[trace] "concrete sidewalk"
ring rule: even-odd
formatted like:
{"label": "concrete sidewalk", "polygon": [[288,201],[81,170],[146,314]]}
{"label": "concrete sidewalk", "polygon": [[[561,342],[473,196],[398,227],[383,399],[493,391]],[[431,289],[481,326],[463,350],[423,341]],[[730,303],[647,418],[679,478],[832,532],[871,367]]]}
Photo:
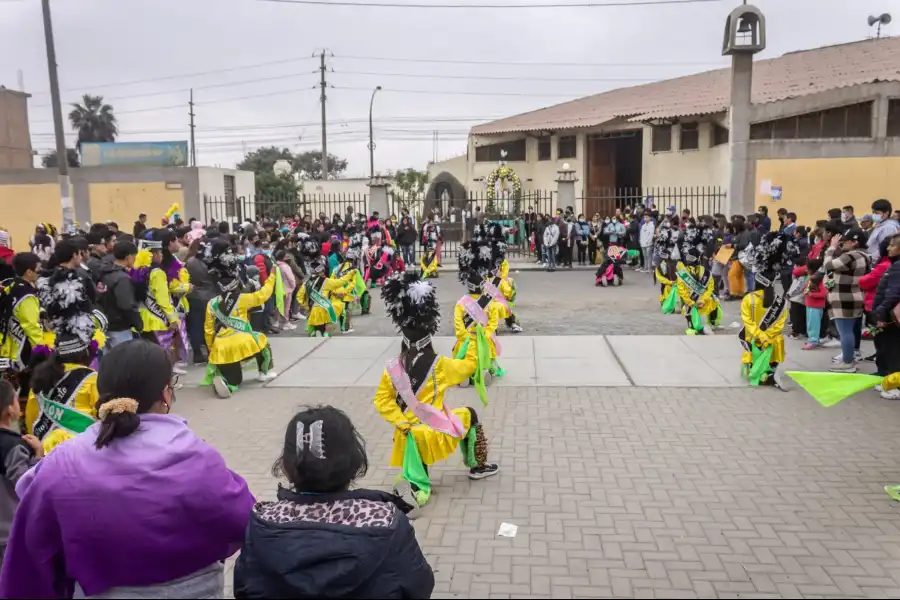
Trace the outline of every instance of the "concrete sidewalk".
{"label": "concrete sidewalk", "polygon": [[[741,347],[733,331],[712,336],[569,336],[537,337],[504,335],[500,337],[502,353],[500,361],[509,374],[493,383],[496,387],[646,387],[713,388],[746,386],[740,375]],[[331,338],[270,339],[279,376],[266,387],[317,387],[322,388],[373,387],[378,385],[387,359],[399,353],[400,341],[398,337],[361,337],[346,336]],[[825,371],[832,365],[831,359],[840,349],[801,350],[801,342],[787,339],[787,364],[779,370]],[[435,346],[439,354],[450,355],[454,340],[449,337],[435,338]],[[203,372],[196,368],[183,379],[187,384],[199,384]],[[859,372],[874,373],[874,363],[861,363]],[[864,342],[863,353],[871,352],[870,342]],[[792,385],[789,379],[781,377],[786,385]]]}

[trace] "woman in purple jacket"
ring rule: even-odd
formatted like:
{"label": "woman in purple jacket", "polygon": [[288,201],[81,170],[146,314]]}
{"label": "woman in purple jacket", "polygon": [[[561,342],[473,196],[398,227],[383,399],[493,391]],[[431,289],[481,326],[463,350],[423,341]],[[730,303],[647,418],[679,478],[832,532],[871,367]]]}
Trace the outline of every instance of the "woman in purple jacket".
{"label": "woman in purple jacket", "polygon": [[104,357],[97,377],[99,422],[62,445],[19,480],[16,490],[21,500],[13,523],[0,581],[0,597],[36,597],[47,598],[96,597],[189,598],[222,597],[224,584],[223,561],[239,550],[254,501],[245,481],[227,468],[220,454],[196,436],[182,419],[168,414],[175,399],[172,383],[172,366],[165,351],[157,345],[140,339],[116,347]]}

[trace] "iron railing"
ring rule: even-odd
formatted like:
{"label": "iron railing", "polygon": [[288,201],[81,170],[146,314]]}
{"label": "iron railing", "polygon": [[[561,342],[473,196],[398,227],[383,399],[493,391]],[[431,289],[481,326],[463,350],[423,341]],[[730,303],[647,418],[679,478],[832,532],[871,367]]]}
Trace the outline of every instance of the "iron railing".
{"label": "iron railing", "polygon": [[687,208],[693,216],[711,215],[722,212],[725,208],[727,195],[724,188],[717,186],[699,186],[661,187],[610,188],[595,190],[586,190],[581,200],[585,216],[589,219],[596,213],[603,217],[613,215],[617,209],[624,211],[639,204],[648,207],[654,204],[659,212],[664,212],[673,205],[679,213]]}

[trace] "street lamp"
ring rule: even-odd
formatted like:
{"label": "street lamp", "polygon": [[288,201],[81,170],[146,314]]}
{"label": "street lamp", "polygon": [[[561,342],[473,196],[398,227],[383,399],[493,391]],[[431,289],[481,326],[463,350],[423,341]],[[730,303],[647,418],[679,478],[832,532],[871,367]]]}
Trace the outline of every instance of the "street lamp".
{"label": "street lamp", "polygon": [[374,88],[370,101],[369,116],[369,142],[368,147],[370,154],[370,178],[374,178],[374,151],[375,145],[373,139],[373,119],[372,114],[375,94],[383,88],[379,85]]}

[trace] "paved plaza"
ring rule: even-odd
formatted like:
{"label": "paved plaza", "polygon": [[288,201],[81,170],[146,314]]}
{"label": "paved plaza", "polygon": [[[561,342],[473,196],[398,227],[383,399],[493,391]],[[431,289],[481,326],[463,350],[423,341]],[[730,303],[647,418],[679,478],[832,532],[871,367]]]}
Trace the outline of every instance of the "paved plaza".
{"label": "paved plaza", "polygon": [[[414,528],[436,575],[435,598],[659,597],[672,598],[789,598],[900,597],[900,507],[883,492],[884,484],[900,482],[900,405],[867,391],[826,410],[795,386],[785,392],[746,388],[738,379],[739,346],[732,329],[707,337],[677,336],[683,322],[676,316],[661,316],[645,285],[597,291],[588,281],[582,292],[558,299],[556,310],[581,331],[580,315],[587,310],[595,330],[589,335],[535,335],[536,325],[522,336],[501,335],[507,377],[489,389],[490,406],[482,408],[472,388],[451,390],[447,403],[480,409],[490,441],[491,458],[502,466],[497,478],[470,482],[459,458],[434,467],[435,496]],[[384,361],[400,348],[384,318],[375,315],[357,321],[372,333],[321,340],[280,335],[271,341],[280,376],[264,388],[251,382],[230,400],[215,399],[208,388],[198,388],[199,370],[191,373],[175,407],[199,434],[222,452],[230,466],[245,477],[258,498],[273,499],[278,485],[270,471],[281,450],[286,423],[299,407],[329,403],[347,412],[366,440],[370,466],[361,486],[389,490],[398,470],[388,468],[392,431],[371,403]],[[521,305],[525,323],[550,310],[554,290],[568,295],[588,273],[523,274]],[[805,352],[788,340],[788,368],[824,370],[836,350]],[[519,527],[514,538],[497,536],[502,522]],[[453,293],[442,292],[441,301],[455,301],[461,288],[447,277]],[[609,313],[615,306],[631,329],[620,329]],[[447,354],[453,341],[446,337],[436,340],[438,350]]]}
{"label": "paved plaza", "polygon": [[[519,269],[519,264],[513,263],[510,274],[517,281],[519,314],[526,332],[531,335],[681,335],[686,327],[685,320],[659,313],[658,286],[654,288],[651,275],[626,270],[624,285],[616,288],[599,288],[594,286],[594,269],[563,269],[552,273]],[[440,335],[453,336],[452,316],[455,304],[466,290],[458,281],[456,272],[444,269],[438,279],[431,280],[437,288],[443,319]],[[396,332],[388,319],[363,317],[353,321],[354,336],[393,336]],[[726,326],[739,319],[739,302],[723,303]],[[384,309],[377,290],[373,290],[372,316],[380,317],[384,315]]]}

